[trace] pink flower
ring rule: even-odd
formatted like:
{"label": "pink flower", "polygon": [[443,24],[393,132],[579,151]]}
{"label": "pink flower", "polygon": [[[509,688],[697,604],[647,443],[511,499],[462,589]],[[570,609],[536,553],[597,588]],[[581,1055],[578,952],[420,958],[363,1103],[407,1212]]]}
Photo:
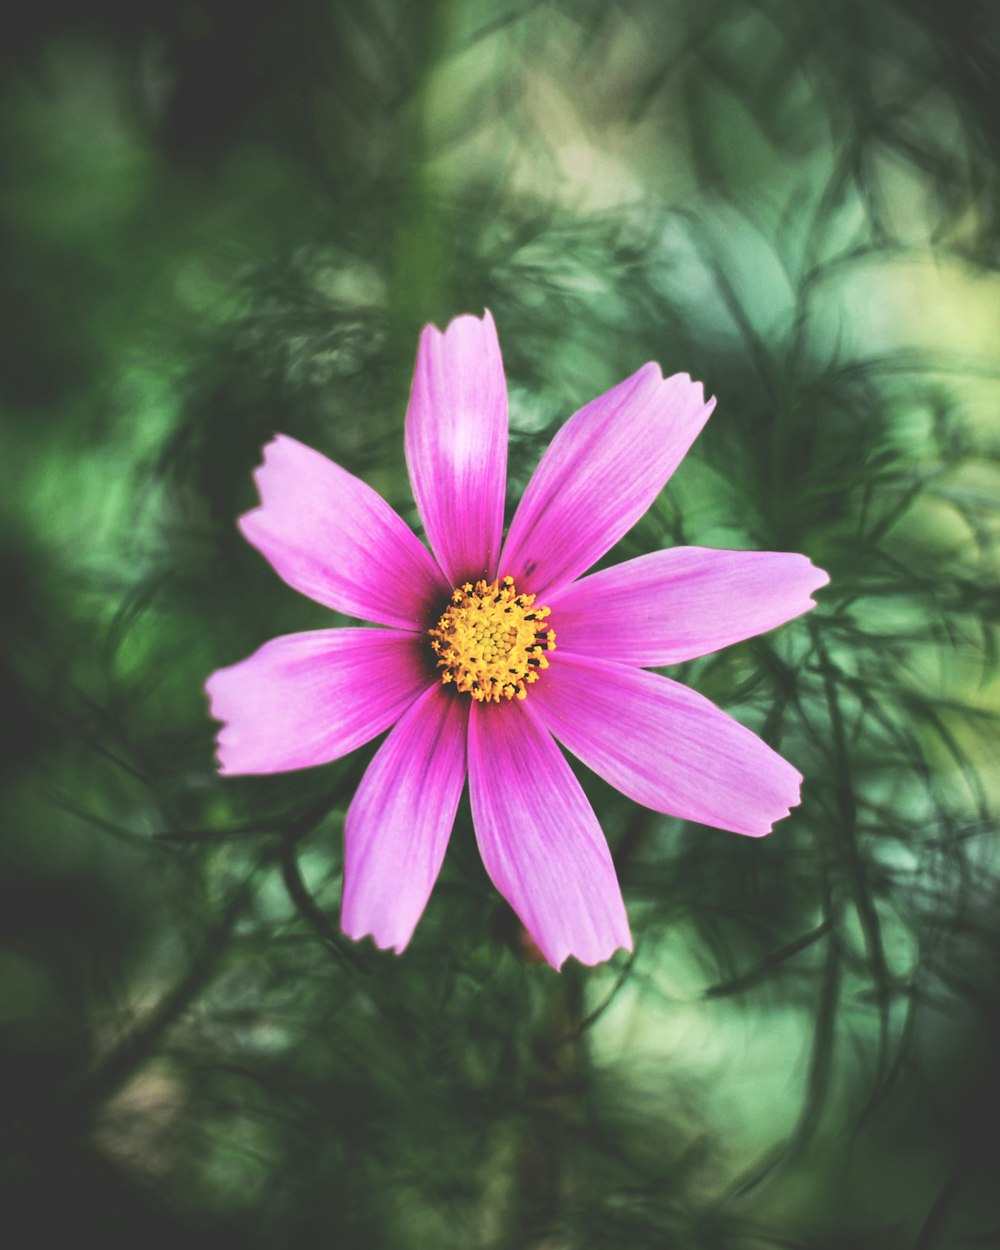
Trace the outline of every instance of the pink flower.
{"label": "pink flower", "polygon": [[652,363],[581,409],[555,434],[503,536],[508,426],[505,377],[494,323],[488,313],[422,331],[406,422],[405,451],[413,492],[433,556],[376,491],[317,452],[281,434],[268,445],[256,477],[262,505],[239,519],[242,532],[290,586],[324,605],[381,627],[320,630],[277,638],[207,681],[213,716],[225,723],[218,736],[219,770],[226,775],[274,773],[331,762],[393,727],[368,767],[346,816],[342,927],[347,934],[401,952],[410,940],[438,875],[467,775],[477,841],[488,873],[554,968],[570,956],[592,965],[632,942],[611,856],[593,810],[556,742],[636,802],[688,820],[753,836],[763,835],[799,801],[801,775],[762,741],[699,694],[645,668],[682,662],[771,629],[813,607],[811,593],[829,580],[802,555],[682,548],[654,552],[581,578],[645,513],[682,459],[715,406],[686,374],[665,379]]}

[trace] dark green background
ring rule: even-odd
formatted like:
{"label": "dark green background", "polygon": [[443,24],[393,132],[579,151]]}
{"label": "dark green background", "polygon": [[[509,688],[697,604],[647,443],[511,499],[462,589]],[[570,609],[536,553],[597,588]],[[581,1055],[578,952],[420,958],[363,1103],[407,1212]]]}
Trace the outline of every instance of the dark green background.
{"label": "dark green background", "polygon": [[[995,4],[838,0],[559,2],[42,3],[27,6],[0,45],[2,292],[3,826],[0,848],[0,1217],[15,1246],[147,1247],[355,1247],[359,1250],[769,1250],[781,1247],[945,1250],[998,1245],[1000,965],[997,730],[1000,21]],[[338,622],[285,587],[235,531],[264,442],[283,430],[361,474],[414,521],[402,457],[402,422],[419,327],[486,307],[495,314],[511,387],[511,504],[550,434],[578,406],[651,359],[704,380],[719,406],[693,452],[614,559],[680,542],[806,552],[832,576],[809,618],[674,672],[762,734],[807,775],[802,807],[758,842],[649,814],[586,774],[583,779],[617,858],[636,941],[635,957],[558,975],[527,958],[516,923],[483,874],[464,805],[440,883],[403,958],[343,939],[337,926],[343,813],[372,749],[303,775],[220,781],[201,683],[273,635]]]}

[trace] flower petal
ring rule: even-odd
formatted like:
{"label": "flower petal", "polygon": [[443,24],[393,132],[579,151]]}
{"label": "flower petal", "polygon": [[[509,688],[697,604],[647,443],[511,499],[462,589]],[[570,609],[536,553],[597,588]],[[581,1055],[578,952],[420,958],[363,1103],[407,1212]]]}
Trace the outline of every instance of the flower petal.
{"label": "flower petal", "polygon": [[632,948],[625,910],[610,853],[592,808],[557,745],[524,705],[472,703],[469,733],[469,766],[471,807],[480,851],[488,874],[530,933],[548,961],[558,969],[570,954],[587,965],[607,959],[619,947]]}
{"label": "flower petal", "polygon": [[392,630],[348,628],[285,635],[269,641],[244,661],[215,672],[206,683],[213,717],[226,723],[217,736],[220,772],[227,775],[275,773],[327,763],[359,747],[391,725],[429,684],[430,678],[422,640],[418,635]]}
{"label": "flower petal", "polygon": [[481,320],[468,315],[454,319],[443,333],[430,324],[421,335],[406,421],[406,456],[414,495],[429,542],[452,586],[481,577],[495,578],[503,525],[508,429],[507,391],[499,345],[492,316],[487,311]]}
{"label": "flower petal", "polygon": [[640,666],[660,666],[692,659],[774,628],[816,606],[809,595],[830,579],[801,554],[734,551],[682,547],[650,553],[596,573],[547,594],[559,649]]}
{"label": "flower petal", "polygon": [[405,629],[422,628],[448,588],[430,554],[395,511],[371,487],[319,453],[287,436],[279,435],[264,449],[264,464],[254,473],[262,505],[240,518],[241,533],[262,553],[286,583],[323,605],[355,617]]}
{"label": "flower petal", "polygon": [[664,380],[657,365],[651,363],[576,413],[556,434],[529,483],[512,522],[500,562],[500,574],[513,576],[519,587],[540,594],[574,579],[608,551],[644,514],[680,462],[714,408],[714,400],[705,403],[702,386],[681,373]]}
{"label": "flower petal", "polygon": [[607,781],[640,804],[688,820],[752,836],[762,836],[799,801],[801,774],[753,733],[697,693],[662,676],[621,665],[555,651],[550,668],[529,693],[533,711],[567,749]]}
{"label": "flower petal", "polygon": [[470,699],[457,697],[438,683],[419,697],[394,727],[370,763],[347,813],[345,825],[345,863],[341,922],[344,932],[356,940],[370,934],[380,948],[394,948],[398,954],[405,948],[425,907],[440,870],[466,776],[466,742]]}

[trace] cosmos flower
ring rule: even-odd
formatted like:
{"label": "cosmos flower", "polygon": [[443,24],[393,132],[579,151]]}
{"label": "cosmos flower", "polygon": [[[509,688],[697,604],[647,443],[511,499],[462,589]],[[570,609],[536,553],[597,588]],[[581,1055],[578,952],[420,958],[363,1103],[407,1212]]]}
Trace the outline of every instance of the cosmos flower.
{"label": "cosmos flower", "polygon": [[439,872],[467,776],[477,841],[487,873],[556,969],[570,956],[592,965],[632,942],[612,858],[591,805],[557,743],[627,796],[659,812],[746,835],[762,836],[799,801],[800,774],[765,743],[702,696],[648,669],[686,661],[778,626],[814,606],[810,594],[829,579],[802,555],[686,548],[660,550],[581,577],[638,521],[670,478],[715,406],[686,374],[665,378],[651,363],[578,411],[552,438],[503,537],[508,427],[506,384],[494,322],[488,313],[423,330],[406,419],[405,448],[410,480],[430,551],[373,488],[315,451],[281,434],[267,446],[256,479],[262,503],[238,522],[243,534],[286,583],[318,603],[372,624],[279,636],[207,681],[212,714],[222,722],[217,753],[223,775],[276,773],[328,763],[391,729],[369,764],[346,815],[342,928],[400,953],[409,942]]}

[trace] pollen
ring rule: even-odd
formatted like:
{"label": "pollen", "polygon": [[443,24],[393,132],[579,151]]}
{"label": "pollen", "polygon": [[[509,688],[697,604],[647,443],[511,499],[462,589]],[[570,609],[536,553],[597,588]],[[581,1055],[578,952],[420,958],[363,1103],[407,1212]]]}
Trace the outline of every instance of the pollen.
{"label": "pollen", "polygon": [[550,667],[546,653],[555,650],[555,631],[548,626],[549,608],[535,606],[535,594],[519,594],[511,576],[493,581],[466,582],[452,591],[451,602],[429,634],[431,647],[443,682],[483,703],[526,698],[528,687],[538,680],[540,672]]}

